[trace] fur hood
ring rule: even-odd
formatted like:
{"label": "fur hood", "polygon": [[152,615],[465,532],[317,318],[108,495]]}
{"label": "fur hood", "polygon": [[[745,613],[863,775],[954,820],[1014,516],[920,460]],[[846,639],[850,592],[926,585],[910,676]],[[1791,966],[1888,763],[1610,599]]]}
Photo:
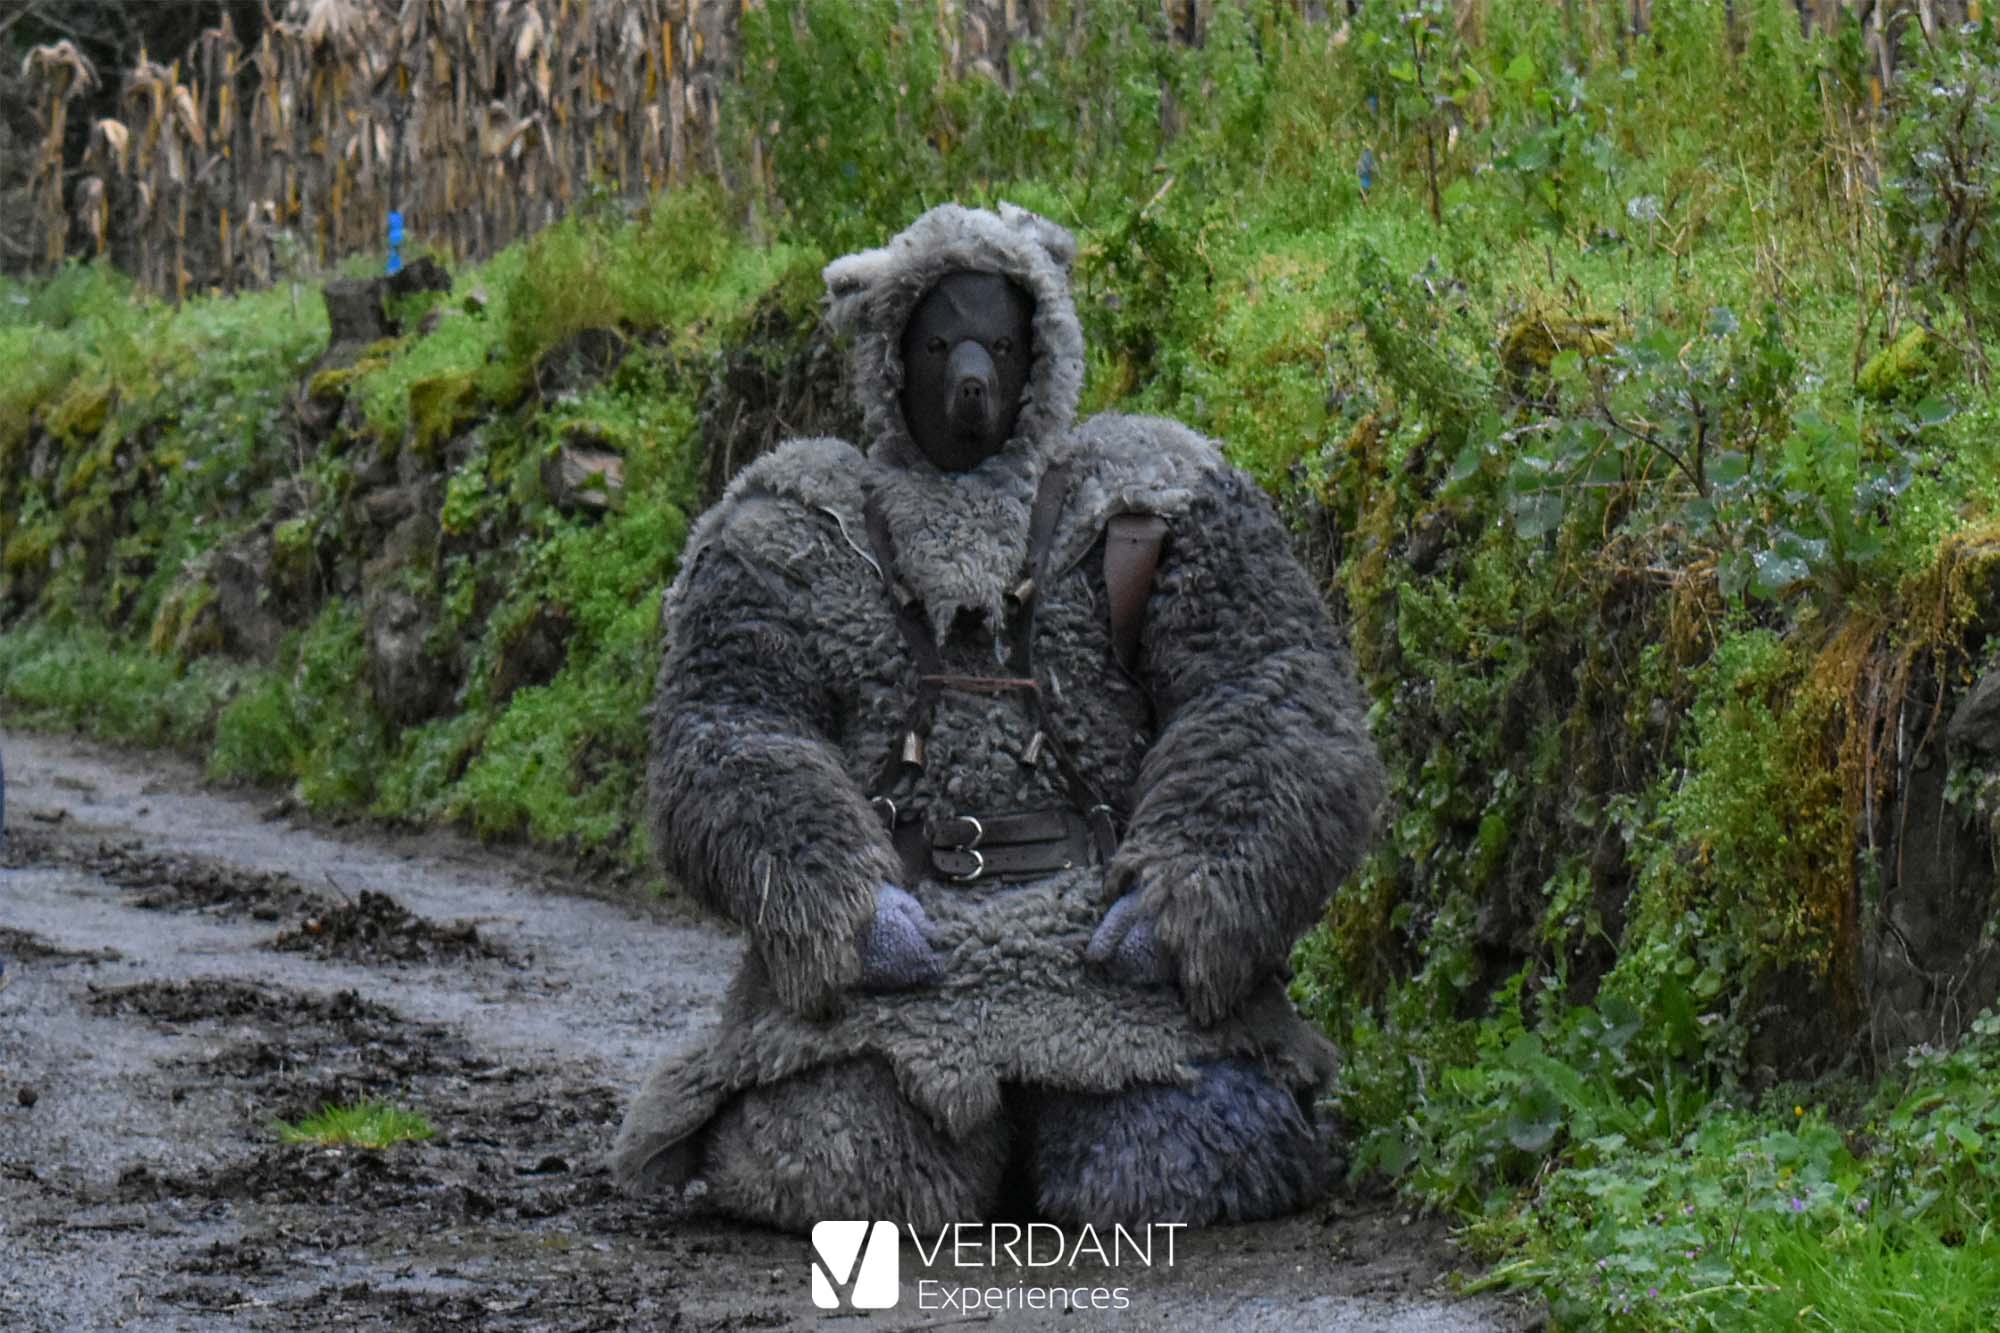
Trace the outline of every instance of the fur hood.
{"label": "fur hood", "polygon": [[899,401],[904,376],[899,347],[902,331],[919,301],[939,279],[955,271],[999,273],[1017,283],[1035,301],[1033,362],[1014,438],[1002,453],[1045,455],[1072,423],[1084,376],[1084,340],[1069,292],[1068,273],[1076,251],[1075,238],[1059,224],[1004,202],[997,213],[948,203],[927,211],[885,246],[840,258],[825,268],[829,321],[835,331],[852,338],[851,373],[867,431],[870,457],[893,468],[935,472],[911,440]]}

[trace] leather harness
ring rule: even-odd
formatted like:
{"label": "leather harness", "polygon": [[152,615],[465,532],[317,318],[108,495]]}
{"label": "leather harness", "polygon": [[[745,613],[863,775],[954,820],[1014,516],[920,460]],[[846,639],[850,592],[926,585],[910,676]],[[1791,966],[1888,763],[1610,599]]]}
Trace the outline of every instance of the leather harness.
{"label": "leather harness", "polygon": [[[866,530],[877,566],[895,608],[897,625],[917,667],[917,685],[901,740],[884,759],[871,786],[872,799],[894,841],[909,885],[933,877],[959,882],[1032,880],[1081,864],[1108,862],[1119,842],[1120,813],[1093,788],[1054,729],[1032,657],[1037,601],[1058,519],[1068,497],[1071,475],[1068,464],[1055,464],[1043,474],[1031,510],[1027,567],[1024,579],[1009,594],[1007,675],[970,675],[948,672],[922,601],[898,579],[895,546],[885,515],[871,492],[865,506]],[[1037,730],[1019,757],[1027,764],[1054,763],[1071,806],[927,821],[922,810],[901,810],[887,794],[910,770],[924,767],[925,743],[937,702],[945,691],[1025,696]],[[1108,597],[1112,645],[1117,666],[1135,679],[1146,602],[1168,528],[1164,519],[1152,514],[1124,513],[1106,521],[1103,571]]]}

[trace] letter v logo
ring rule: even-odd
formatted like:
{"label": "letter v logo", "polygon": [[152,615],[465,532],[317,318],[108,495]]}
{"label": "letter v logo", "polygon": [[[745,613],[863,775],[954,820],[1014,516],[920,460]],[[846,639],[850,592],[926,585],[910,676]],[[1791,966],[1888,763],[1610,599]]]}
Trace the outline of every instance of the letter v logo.
{"label": "letter v logo", "polygon": [[817,1309],[885,1309],[894,1307],[899,1299],[899,1243],[895,1224],[888,1221],[840,1220],[819,1222],[812,1227],[813,1265],[811,1273],[811,1296]]}

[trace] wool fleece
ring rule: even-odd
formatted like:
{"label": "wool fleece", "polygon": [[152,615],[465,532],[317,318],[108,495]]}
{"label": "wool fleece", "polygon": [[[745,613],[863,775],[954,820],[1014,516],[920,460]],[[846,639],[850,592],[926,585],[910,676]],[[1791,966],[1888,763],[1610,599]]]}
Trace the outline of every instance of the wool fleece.
{"label": "wool fleece", "polygon": [[[927,212],[887,245],[828,265],[829,317],[848,338],[868,440],[796,439],[750,466],[697,526],[668,599],[649,768],[653,837],[672,878],[745,929],[749,943],[715,1029],[656,1068],[631,1106],[611,1159],[619,1182],[640,1193],[704,1182],[707,1204],[738,1217],[798,1230],[826,1217],[892,1218],[923,1226],[987,1217],[1017,1186],[1055,1220],[1208,1222],[1266,1216],[1299,1206],[1324,1182],[1329,1153],[1310,1108],[1335,1068],[1332,1048],[1293,1011],[1284,989],[1289,951],[1367,848],[1383,780],[1350,659],[1268,498],[1208,440],[1172,421],[1111,413],[1075,422],[1085,352],[1067,281],[1075,241],[1057,224],[1006,204],[994,213],[948,205]],[[901,407],[900,334],[920,300],[946,275],[1002,274],[1033,299],[1032,360],[1012,439],[973,469],[941,472],[912,438]],[[891,827],[1076,807],[1079,784],[1110,810],[1116,851],[1016,883],[909,870]],[[861,989],[861,946],[883,884],[901,885],[922,905],[942,972],[934,984],[880,994]],[[1115,514],[1156,515],[1167,523],[1131,670],[1116,655],[1104,569],[1105,527]],[[1084,952],[1109,905],[1135,891],[1172,981],[1137,984],[1087,964]],[[1027,606],[1034,690],[944,688],[918,710],[920,654],[907,627],[916,609],[952,679],[1003,676]],[[1044,541],[1029,537],[1044,479],[1060,505]]]}

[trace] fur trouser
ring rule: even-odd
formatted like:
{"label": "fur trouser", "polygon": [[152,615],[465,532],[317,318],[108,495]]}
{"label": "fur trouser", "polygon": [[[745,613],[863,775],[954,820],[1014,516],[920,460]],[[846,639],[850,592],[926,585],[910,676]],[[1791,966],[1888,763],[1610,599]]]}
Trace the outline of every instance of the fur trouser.
{"label": "fur trouser", "polygon": [[1246,1063],[1230,1061],[1206,1065],[1195,1088],[1150,1084],[1111,1094],[1047,1093],[1041,1098],[1034,1128],[1036,1189],[1040,1212],[1053,1221],[1075,1224],[1183,1222],[1191,1226],[1256,1220],[1292,1212],[1318,1197],[1329,1184],[1334,1160],[1330,1144],[1292,1094]]}
{"label": "fur trouser", "polygon": [[[1326,1188],[1333,1163],[1329,1146],[1295,1096],[1244,1063],[1206,1065],[1195,1088],[1147,1085],[1112,1094],[1043,1092],[1020,1103],[1026,1122],[1019,1137],[1040,1215],[1061,1223],[1238,1222],[1280,1215],[1302,1207]],[[954,1143],[899,1094],[887,1065],[865,1059],[826,1067],[739,1094],[709,1127],[704,1154],[708,1205],[727,1215],[796,1232],[828,1218],[890,1219],[930,1232],[955,1221],[991,1220],[1002,1200],[1017,1136],[1006,1118],[997,1118]]]}
{"label": "fur trouser", "polygon": [[927,1230],[989,1216],[998,1198],[1010,1152],[1008,1125],[999,1117],[979,1127],[962,1142],[951,1141],[902,1097],[885,1062],[859,1059],[815,1069],[739,1094],[709,1126],[702,1173],[708,1185],[707,1203],[724,1214],[794,1232],[806,1232],[818,1221],[833,1219],[893,1220]]}

